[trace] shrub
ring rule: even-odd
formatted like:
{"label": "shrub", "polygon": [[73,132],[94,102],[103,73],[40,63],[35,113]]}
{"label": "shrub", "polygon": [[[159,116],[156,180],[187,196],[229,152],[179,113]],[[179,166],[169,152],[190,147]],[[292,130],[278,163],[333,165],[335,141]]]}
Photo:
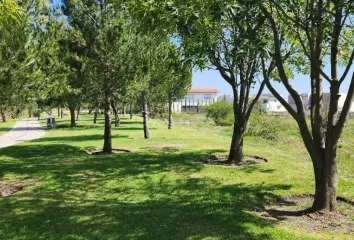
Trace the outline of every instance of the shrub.
{"label": "shrub", "polygon": [[246,135],[251,136],[257,136],[262,137],[269,140],[274,140],[278,139],[281,126],[280,121],[280,117],[276,116],[268,116],[264,114],[257,113],[253,113],[249,121],[248,126],[246,133]]}
{"label": "shrub", "polygon": [[233,119],[230,124],[230,119],[232,119],[233,112],[233,108],[232,104],[231,104],[226,101],[219,101],[204,107],[206,114],[207,119],[212,119],[216,125],[224,125],[222,126],[228,125],[232,125],[233,123]]}

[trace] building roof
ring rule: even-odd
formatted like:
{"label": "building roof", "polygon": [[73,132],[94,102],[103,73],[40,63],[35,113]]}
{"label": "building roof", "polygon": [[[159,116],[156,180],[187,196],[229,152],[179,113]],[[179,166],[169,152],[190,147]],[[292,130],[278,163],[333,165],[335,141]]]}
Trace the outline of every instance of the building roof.
{"label": "building roof", "polygon": [[219,93],[220,91],[218,89],[214,88],[192,88],[188,90],[188,93]]}

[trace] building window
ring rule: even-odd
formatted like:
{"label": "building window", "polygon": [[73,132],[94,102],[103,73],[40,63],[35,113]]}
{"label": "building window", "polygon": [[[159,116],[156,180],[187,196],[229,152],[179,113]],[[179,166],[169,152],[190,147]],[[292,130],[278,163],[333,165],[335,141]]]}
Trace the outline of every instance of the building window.
{"label": "building window", "polygon": [[207,100],[211,100],[211,94],[204,94],[204,99]]}
{"label": "building window", "polygon": [[268,100],[263,100],[263,103],[266,104],[268,103]]}
{"label": "building window", "polygon": [[194,94],[188,94],[186,97],[187,100],[191,99],[189,100],[194,100],[194,96],[195,98]]}

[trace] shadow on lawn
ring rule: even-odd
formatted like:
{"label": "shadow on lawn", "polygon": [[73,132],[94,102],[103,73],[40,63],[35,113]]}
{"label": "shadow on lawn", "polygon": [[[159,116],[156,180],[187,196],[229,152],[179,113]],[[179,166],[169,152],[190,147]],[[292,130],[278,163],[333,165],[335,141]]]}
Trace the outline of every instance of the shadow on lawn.
{"label": "shadow on lawn", "polygon": [[77,147],[62,145],[31,145],[15,146],[1,150],[0,175],[13,174],[29,177],[41,177],[42,181],[39,185],[7,198],[0,199],[0,225],[0,239],[11,239],[22,236],[28,239],[185,239],[217,238],[222,239],[270,239],[273,226],[249,212],[261,207],[266,200],[274,200],[277,196],[271,192],[278,189],[290,189],[290,185],[279,184],[247,185],[224,185],[213,179],[205,178],[198,174],[204,166],[198,162],[202,156],[217,152],[220,150],[210,150],[195,152],[177,152],[165,154],[158,152],[148,153],[144,152],[107,156],[87,156]]}

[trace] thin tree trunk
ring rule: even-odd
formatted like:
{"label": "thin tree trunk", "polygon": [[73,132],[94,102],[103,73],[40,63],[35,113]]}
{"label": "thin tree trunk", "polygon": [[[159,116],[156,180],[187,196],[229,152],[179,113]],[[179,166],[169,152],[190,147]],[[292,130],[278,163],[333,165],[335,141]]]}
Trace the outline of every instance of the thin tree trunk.
{"label": "thin tree trunk", "polygon": [[133,119],[133,113],[132,108],[132,104],[130,104],[130,119]]}
{"label": "thin tree trunk", "polygon": [[60,116],[60,108],[58,106],[57,110],[58,114],[58,119]]}
{"label": "thin tree trunk", "polygon": [[2,122],[7,122],[7,118],[5,112],[1,111],[0,111],[2,119]]}
{"label": "thin tree trunk", "polygon": [[80,114],[81,106],[79,105],[77,109],[77,116],[76,120],[79,121]]}
{"label": "thin tree trunk", "polygon": [[96,110],[94,113],[94,119],[93,123],[96,124],[97,124],[98,111]]}
{"label": "thin tree trunk", "polygon": [[111,102],[110,95],[107,91],[105,94],[105,112],[104,110],[105,119],[104,138],[103,153],[110,154],[112,153],[112,145],[111,126],[111,122],[112,118],[111,113]]}
{"label": "thin tree trunk", "polygon": [[29,118],[32,118],[32,109],[30,109],[28,110]]}
{"label": "thin tree trunk", "polygon": [[123,105],[123,117],[125,117],[126,111],[125,105]]}
{"label": "thin tree trunk", "polygon": [[146,139],[150,138],[149,121],[149,114],[148,110],[147,95],[145,90],[144,89],[143,96],[143,118],[144,134],[144,138]]}
{"label": "thin tree trunk", "polygon": [[115,127],[120,127],[120,117],[119,117],[117,104],[113,101],[111,101],[111,106],[113,110],[113,112],[115,116]]}
{"label": "thin tree trunk", "polygon": [[88,110],[89,110],[88,113],[89,115],[92,114],[93,110],[94,109],[90,107]]}
{"label": "thin tree trunk", "polygon": [[62,120],[63,118],[63,114],[64,116],[63,110],[63,106],[61,107],[61,111],[60,116]]}
{"label": "thin tree trunk", "polygon": [[169,97],[168,112],[169,112],[168,127],[168,129],[172,129],[173,120],[172,111],[172,99],[170,95]]}
{"label": "thin tree trunk", "polygon": [[75,111],[75,107],[69,107],[71,120],[71,127],[75,127],[76,125]]}

